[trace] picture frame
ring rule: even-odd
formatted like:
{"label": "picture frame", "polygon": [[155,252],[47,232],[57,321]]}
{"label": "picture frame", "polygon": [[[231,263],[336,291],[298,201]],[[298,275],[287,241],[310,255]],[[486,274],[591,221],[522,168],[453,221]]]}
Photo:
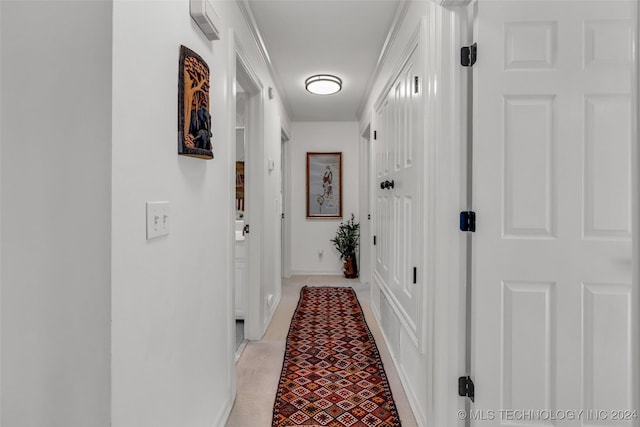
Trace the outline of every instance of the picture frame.
{"label": "picture frame", "polygon": [[342,218],[342,152],[307,152],[306,159],[306,216],[308,219],[319,218]]}
{"label": "picture frame", "polygon": [[180,51],[178,81],[178,154],[208,160],[213,159],[212,128],[210,101],[210,69],[202,57],[190,49],[182,45]]}
{"label": "picture frame", "polygon": [[236,161],[236,212],[244,212],[245,208],[245,161]]}

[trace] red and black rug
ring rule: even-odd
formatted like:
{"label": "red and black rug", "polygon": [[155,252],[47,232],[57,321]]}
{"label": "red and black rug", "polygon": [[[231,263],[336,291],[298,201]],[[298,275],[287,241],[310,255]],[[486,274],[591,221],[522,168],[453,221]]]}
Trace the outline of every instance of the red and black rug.
{"label": "red and black rug", "polygon": [[387,427],[401,426],[397,411],[375,341],[365,321],[363,313],[353,289],[344,287],[304,287],[288,333],[284,362],[274,406],[272,426]]}

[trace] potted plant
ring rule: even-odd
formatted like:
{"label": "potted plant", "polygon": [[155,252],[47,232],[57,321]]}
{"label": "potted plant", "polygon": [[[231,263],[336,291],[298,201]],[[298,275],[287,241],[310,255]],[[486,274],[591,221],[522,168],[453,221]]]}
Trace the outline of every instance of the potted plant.
{"label": "potted plant", "polygon": [[340,257],[343,262],[343,271],[346,278],[354,278],[358,277],[358,271],[356,259],[356,253],[359,243],[359,223],[354,222],[356,221],[353,212],[350,219],[345,222],[341,222],[337,229],[335,238],[330,240],[334,245],[340,254]]}

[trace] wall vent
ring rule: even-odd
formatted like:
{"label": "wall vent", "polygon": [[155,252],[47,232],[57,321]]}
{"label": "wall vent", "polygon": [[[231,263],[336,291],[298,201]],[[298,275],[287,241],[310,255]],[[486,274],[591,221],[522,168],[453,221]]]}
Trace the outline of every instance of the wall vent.
{"label": "wall vent", "polygon": [[211,0],[190,0],[190,12],[192,17],[209,40],[220,40],[220,21],[218,16],[214,10]]}

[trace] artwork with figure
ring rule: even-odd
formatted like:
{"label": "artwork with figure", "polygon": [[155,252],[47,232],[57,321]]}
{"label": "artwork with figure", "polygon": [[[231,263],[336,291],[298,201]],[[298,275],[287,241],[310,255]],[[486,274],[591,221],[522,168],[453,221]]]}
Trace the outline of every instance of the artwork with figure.
{"label": "artwork with figure", "polygon": [[315,153],[309,152],[307,155],[307,218],[342,218],[342,170],[341,165],[342,153],[338,152],[330,153]]}
{"label": "artwork with figure", "polygon": [[206,159],[213,159],[212,138],[209,89],[210,89],[210,74],[208,65],[200,56],[185,46],[180,47],[178,98],[178,154]]}

